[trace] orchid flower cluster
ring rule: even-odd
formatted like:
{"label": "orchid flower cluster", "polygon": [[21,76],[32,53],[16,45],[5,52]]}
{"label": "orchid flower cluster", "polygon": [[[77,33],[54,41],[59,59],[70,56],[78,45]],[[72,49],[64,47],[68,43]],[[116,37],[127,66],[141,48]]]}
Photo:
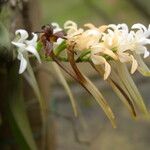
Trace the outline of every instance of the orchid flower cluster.
{"label": "orchid flower cluster", "polygon": [[[119,61],[122,63],[131,63],[131,74],[133,74],[137,69],[139,65],[139,63],[134,56],[134,55],[138,55],[142,54],[144,58],[147,58],[150,54],[146,47],[150,42],[149,35],[150,37],[150,24],[148,28],[148,29],[143,25],[138,23],[133,25],[130,31],[126,24],[122,24],[114,25],[116,24],[105,25],[98,27],[96,27],[92,24],[87,24],[83,25],[88,29],[84,30],[83,28],[78,28],[77,24],[75,22],[71,21],[67,21],[64,25],[64,29],[65,29],[67,34],[66,36],[67,40],[66,39],[67,44],[71,44],[75,43],[74,51],[79,52],[81,53],[87,50],[91,51],[87,54],[90,54],[89,60],[90,60],[96,65],[103,65],[105,66],[105,70],[104,79],[107,79],[111,72],[111,66],[109,62],[111,60],[115,61]],[[11,43],[17,47],[18,47],[18,59],[21,60],[19,73],[23,73],[27,67],[27,63],[23,56],[25,52],[29,52],[33,54],[37,58],[39,62],[41,62],[40,57],[36,49],[36,46],[38,42],[38,38],[37,34],[33,33],[33,39],[29,41],[27,39],[29,36],[27,32],[27,31],[21,29],[16,31],[16,35],[20,35],[20,37],[16,40]],[[57,23],[52,23],[55,28],[54,32],[61,31],[63,30]],[[55,46],[61,44],[64,40],[60,38],[55,42]]]}
{"label": "orchid flower cluster", "polygon": [[111,66],[109,62],[110,59],[114,61],[119,61],[122,63],[128,63],[128,62],[132,64],[131,70],[131,74],[132,74],[137,70],[138,66],[138,62],[139,61],[134,58],[134,54],[137,55],[143,54],[145,59],[149,56],[149,52],[146,47],[146,45],[150,44],[150,38],[149,40],[150,32],[150,24],[148,28],[148,30],[144,25],[140,24],[135,24],[130,28],[133,30],[129,30],[127,25],[125,24],[119,24],[117,25],[111,24],[107,26],[106,25],[98,27],[96,27],[92,24],[85,24],[84,26],[88,28],[89,29],[85,30],[81,28],[78,29],[77,24],[71,21],[69,21],[65,23],[64,28],[67,29],[67,35],[68,41],[69,43],[74,42],[76,43],[75,48],[76,51],[83,51],[87,49],[91,50],[90,51],[90,57],[92,62],[96,65],[100,65],[104,64],[105,68],[104,79],[107,79],[110,74],[111,70]]}
{"label": "orchid flower cluster", "polygon": [[[114,24],[104,25],[97,27],[91,23],[85,24],[83,28],[79,28],[75,22],[71,21],[64,22],[64,27],[62,28],[56,23],[51,23],[51,30],[45,29],[45,33],[40,33],[39,35],[32,33],[33,37],[31,40],[27,40],[29,36],[26,30],[21,29],[16,31],[16,39],[11,43],[17,47],[17,57],[20,62],[20,66],[19,73],[23,73],[27,67],[27,61],[28,53],[30,53],[37,58],[41,64],[41,59],[44,61],[54,61],[77,81],[97,100],[114,126],[114,116],[109,106],[102,95],[93,84],[79,69],[76,64],[79,62],[89,62],[92,66],[99,74],[103,76],[104,80],[107,80],[110,85],[118,96],[125,104],[133,115],[136,116],[135,104],[146,114],[148,113],[147,109],[139,92],[130,75],[134,73],[137,69],[141,73],[146,76],[150,76],[150,72],[143,59],[147,58],[150,54],[147,47],[150,43],[150,24],[147,29],[143,24],[138,23],[133,25],[130,29],[125,23],[116,25]],[[69,62],[74,72],[71,71],[62,64],[64,62]],[[130,74],[128,71],[128,68],[126,64],[131,64]],[[66,52],[66,57],[60,55],[62,52]]]}

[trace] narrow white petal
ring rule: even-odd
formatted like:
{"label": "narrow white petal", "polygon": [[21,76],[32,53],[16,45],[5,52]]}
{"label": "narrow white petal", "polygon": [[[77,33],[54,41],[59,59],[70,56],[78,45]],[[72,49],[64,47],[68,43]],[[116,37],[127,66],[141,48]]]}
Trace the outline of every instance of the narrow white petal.
{"label": "narrow white petal", "polygon": [[92,29],[96,28],[93,24],[89,23],[85,24],[84,23],[84,27],[86,27],[90,29]]}
{"label": "narrow white petal", "polygon": [[21,37],[20,38],[21,41],[23,41],[27,39],[29,35],[28,34],[26,30],[20,29],[15,32],[16,35],[20,34]]}
{"label": "narrow white petal", "polygon": [[150,53],[145,46],[139,46],[139,48],[138,46],[135,52],[135,53],[140,54],[144,54],[144,58],[147,58],[150,54]]}
{"label": "narrow white petal", "polygon": [[24,42],[28,45],[33,46],[35,47],[37,43],[38,37],[38,35],[34,33],[32,33],[33,37],[31,40],[27,40]]}
{"label": "narrow white petal", "polygon": [[117,58],[118,57],[114,54],[116,53],[112,53],[114,52],[110,50],[106,48],[105,47],[104,51],[101,52],[111,57],[116,60]]}
{"label": "narrow white petal", "polygon": [[25,58],[24,58],[22,53],[18,53],[18,58],[20,61],[20,62],[19,74],[22,74],[25,70],[27,66],[27,62]]}
{"label": "narrow white petal", "polygon": [[94,36],[92,35],[97,36],[101,36],[101,35],[100,31],[99,31],[95,29],[90,29],[84,32],[84,33],[88,35],[89,36]]}
{"label": "narrow white petal", "polygon": [[32,34],[33,36],[32,41],[37,42],[38,38],[38,35],[33,32]]}
{"label": "narrow white petal", "polygon": [[94,54],[91,58],[91,59],[95,65],[99,65],[104,64],[105,70],[104,76],[104,80],[106,80],[110,74],[111,70],[111,68],[110,64],[106,61],[104,57],[95,55]]}
{"label": "narrow white petal", "polygon": [[24,48],[26,45],[23,43],[16,42],[12,41],[11,43],[17,47],[20,48]]}
{"label": "narrow white petal", "polygon": [[100,44],[94,44],[96,45],[92,45],[91,48],[92,49],[91,54],[97,54],[103,51],[104,47]]}
{"label": "narrow white petal", "polygon": [[133,29],[137,29],[145,31],[147,31],[146,27],[142,24],[138,23],[136,24],[135,24],[130,28]]}
{"label": "narrow white petal", "polygon": [[61,38],[58,38],[56,44],[59,45],[65,40]]}
{"label": "narrow white petal", "polygon": [[134,56],[138,62],[139,66],[138,67],[139,72],[143,75],[146,76],[150,76],[150,71],[148,67],[144,62],[140,55],[136,54],[134,54]]}
{"label": "narrow white petal", "polygon": [[120,29],[120,28],[125,31],[128,32],[128,26],[124,23],[122,24],[120,24],[118,25],[118,29]]}
{"label": "narrow white petal", "polygon": [[62,31],[62,30],[59,25],[58,23],[54,22],[50,24],[52,24],[53,27],[54,25],[54,33],[61,31]]}
{"label": "narrow white petal", "polygon": [[131,59],[128,53],[118,53],[118,55],[120,62],[124,63],[125,62],[129,62]]}
{"label": "narrow white petal", "polygon": [[134,57],[131,55],[132,66],[131,67],[131,74],[132,74],[137,70],[138,66],[138,64]]}
{"label": "narrow white petal", "polygon": [[111,24],[109,25],[108,26],[108,27],[113,29],[114,30],[118,29],[117,28],[117,25],[115,24]]}
{"label": "narrow white petal", "polygon": [[110,74],[111,72],[111,67],[109,63],[105,60],[105,67],[104,80],[106,80]]}
{"label": "narrow white petal", "polygon": [[77,29],[77,24],[74,22],[70,20],[64,23],[64,29],[68,29],[73,28]]}
{"label": "narrow white petal", "polygon": [[150,52],[146,49],[144,53],[144,58],[147,58],[150,54]]}
{"label": "narrow white petal", "polygon": [[102,56],[92,55],[91,58],[92,62],[96,65],[103,64],[103,61],[101,59]]}
{"label": "narrow white petal", "polygon": [[141,46],[136,47],[135,52],[138,54],[144,54],[145,52],[146,50],[147,52],[147,48],[145,46],[139,45]]}
{"label": "narrow white petal", "polygon": [[139,44],[144,45],[150,44],[150,39],[148,39],[144,37],[140,37],[138,41]]}
{"label": "narrow white petal", "polygon": [[38,59],[39,63],[41,63],[41,60],[39,55],[36,49],[34,49],[36,48],[32,46],[28,46],[27,45],[26,50],[31,53]]}
{"label": "narrow white petal", "polygon": [[91,53],[94,54],[102,53],[107,55],[113,58],[113,59],[117,59],[117,56],[112,52],[114,51],[110,50],[107,48],[102,44],[97,44],[91,47],[92,50]]}

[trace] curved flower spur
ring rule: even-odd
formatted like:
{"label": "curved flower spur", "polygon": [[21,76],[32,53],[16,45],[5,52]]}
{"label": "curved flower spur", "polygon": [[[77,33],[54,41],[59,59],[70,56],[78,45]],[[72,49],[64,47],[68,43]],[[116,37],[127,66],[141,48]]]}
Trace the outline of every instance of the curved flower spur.
{"label": "curved flower spur", "polygon": [[[77,63],[85,62],[90,63],[95,70],[107,81],[114,91],[126,106],[133,116],[136,117],[139,110],[146,116],[149,114],[145,105],[143,99],[130,75],[134,73],[137,70],[145,76],[150,76],[150,71],[142,59],[141,55],[145,58],[149,57],[149,52],[146,47],[150,42],[149,35],[150,37],[150,25],[147,29],[143,24],[134,24],[130,30],[126,24],[122,24],[114,25],[116,24],[105,25],[97,27],[89,23],[84,25],[84,28],[78,28],[78,26],[75,22],[71,21],[66,21],[62,30],[57,23],[53,23],[47,26],[43,26],[38,39],[35,36],[31,41],[27,41],[28,35],[24,30],[25,35],[20,31],[16,31],[16,35],[19,32],[21,37],[17,42],[12,42],[18,49],[18,59],[26,65],[18,72],[22,73],[25,69],[24,69],[27,64],[25,64],[25,60],[22,53],[25,51],[32,53],[40,61],[39,54],[43,61],[54,61],[65,71],[87,90],[95,99],[102,108],[114,127],[115,127],[115,117],[109,105],[106,100],[102,94],[95,86],[82,72],[77,66]],[[71,70],[62,62],[69,62],[72,69]],[[130,74],[126,64],[131,64],[130,72]]]}

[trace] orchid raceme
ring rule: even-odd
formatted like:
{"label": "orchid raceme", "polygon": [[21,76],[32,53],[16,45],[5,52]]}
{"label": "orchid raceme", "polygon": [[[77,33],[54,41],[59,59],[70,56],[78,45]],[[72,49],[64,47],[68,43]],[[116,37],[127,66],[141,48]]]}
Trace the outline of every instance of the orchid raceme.
{"label": "orchid raceme", "polygon": [[[127,63],[130,62],[132,66],[131,67],[131,74],[132,74],[137,70],[139,63],[134,57],[133,53],[140,54],[144,54],[144,58],[148,57],[149,53],[146,47],[147,44],[150,44],[150,38],[149,40],[150,32],[150,26],[147,30],[144,25],[140,24],[135,24],[131,27],[131,31],[126,24],[117,24],[119,25],[112,24],[99,27],[98,28],[91,24],[85,24],[85,27],[89,27],[88,28],[87,30],[82,29],[77,29],[77,24],[73,22],[72,21],[72,25],[71,25],[67,28],[64,29],[68,29],[67,32],[68,41],[73,43],[74,41],[75,45],[75,50],[78,51],[89,49],[91,49],[91,60],[98,65],[98,61],[99,61],[99,65],[104,64],[105,68],[105,70],[104,79],[108,79],[107,78],[110,73],[111,67],[105,58],[111,57],[114,61],[119,61],[123,63]],[[67,24],[71,23],[70,21],[65,23]],[[96,54],[95,51],[95,46],[96,48]],[[99,51],[98,49],[99,46]]]}
{"label": "orchid raceme", "polygon": [[[104,80],[107,80],[110,85],[114,91],[127,107],[135,118],[137,114],[134,103],[136,104],[139,110],[143,113],[147,115],[148,113],[147,109],[144,103],[143,99],[138,90],[130,74],[133,74],[137,69],[141,73],[146,76],[150,76],[150,71],[142,59],[141,56],[145,59],[149,56],[149,52],[147,47],[150,43],[150,24],[147,29],[144,25],[139,23],[135,24],[129,28],[126,23],[120,24],[113,24],[98,26],[96,26],[90,23],[85,24],[84,26],[80,28],[77,23],[69,20],[65,22],[63,27],[60,27],[57,23],[53,23],[50,25],[45,26],[45,30],[40,31],[38,35],[32,32],[33,36],[32,40],[28,40],[29,35],[28,35],[27,31],[21,29],[16,31],[16,39],[11,43],[17,47],[18,56],[17,57],[20,61],[20,66],[19,73],[23,73],[27,67],[27,63],[26,59],[28,56],[28,52],[37,58],[40,63],[42,58],[45,61],[54,61],[64,70],[79,83],[95,98],[102,108],[114,126],[115,126],[115,118],[112,111],[101,93],[89,79],[87,79],[77,66],[76,63],[81,62],[89,62],[92,66],[99,74],[103,76]],[[69,62],[71,66],[72,70],[70,70],[66,67],[62,61]],[[129,73],[128,71],[127,64],[131,65]],[[41,46],[36,46],[39,44]]]}
{"label": "orchid raceme", "polygon": [[[131,74],[135,72],[140,64],[135,58],[134,53],[138,55],[143,54],[145,59],[149,56],[149,52],[146,46],[150,44],[150,38],[149,40],[150,32],[150,24],[148,28],[143,25],[138,23],[133,25],[130,30],[126,24],[117,24],[119,25],[112,24],[108,25],[104,25],[97,27],[90,23],[85,24],[83,28],[78,28],[78,26],[75,22],[71,21],[64,22],[64,29],[60,27],[57,23],[52,23],[54,30],[53,32],[54,34],[63,30],[67,31],[66,32],[65,40],[62,38],[58,38],[56,42],[55,41],[53,45],[53,49],[57,48],[64,40],[68,45],[74,44],[74,51],[81,53],[88,49],[91,51],[90,59],[97,65],[104,65],[105,71],[104,79],[107,79],[111,71],[111,65],[109,64],[109,60],[114,61],[119,61],[122,63],[126,63],[131,62]],[[36,56],[40,63],[39,55],[36,50],[36,46],[38,37],[34,32],[33,35],[33,39],[29,41],[28,39],[28,33],[24,30],[17,30],[15,35],[20,35],[20,38],[12,42],[18,49],[18,59],[21,60],[19,73],[22,73],[25,69],[27,65],[25,58],[25,52],[29,52]]]}
{"label": "orchid raceme", "polygon": [[18,55],[17,57],[20,61],[20,63],[19,74],[23,73],[26,70],[27,66],[27,59],[26,61],[27,53],[29,52],[35,56],[41,64],[41,60],[39,55],[36,49],[37,40],[38,38],[37,34],[33,33],[32,32],[33,38],[31,40],[27,40],[27,39],[29,36],[26,30],[19,29],[21,30],[17,30],[15,34],[17,35],[15,36],[19,36],[16,40],[12,41],[12,44],[16,46],[17,48]]}

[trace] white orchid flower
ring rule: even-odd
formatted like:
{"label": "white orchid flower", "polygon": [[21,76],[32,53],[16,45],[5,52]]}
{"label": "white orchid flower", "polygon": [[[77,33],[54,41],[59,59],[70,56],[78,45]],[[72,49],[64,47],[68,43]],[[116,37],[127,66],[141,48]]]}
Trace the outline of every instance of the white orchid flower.
{"label": "white orchid flower", "polygon": [[109,76],[111,68],[104,55],[106,55],[110,57],[115,61],[119,61],[123,63],[131,63],[131,74],[133,74],[137,69],[140,64],[135,58],[135,52],[138,56],[140,54],[144,54],[144,58],[148,57],[149,56],[149,52],[146,47],[146,45],[150,44],[150,38],[149,40],[150,32],[150,24],[148,28],[148,30],[144,25],[140,24],[134,24],[131,29],[130,31],[126,23],[116,25],[114,24],[106,25],[98,27],[96,27],[92,24],[88,23],[83,26],[89,28],[85,30],[83,29],[78,27],[76,23],[72,21],[67,21],[64,25],[64,27],[67,31],[67,40],[68,44],[72,44],[71,42],[75,43],[75,45],[74,49],[78,51],[81,51],[86,49],[90,49],[91,51],[91,60],[92,60],[94,64],[98,65],[99,64],[104,64],[105,66],[105,72],[104,76],[105,79]]}
{"label": "white orchid flower", "polygon": [[29,52],[35,56],[41,64],[41,60],[39,55],[35,47],[36,47],[38,37],[37,34],[33,33],[31,34],[33,34],[33,38],[31,40],[27,40],[27,39],[29,36],[26,30],[20,29],[21,30],[17,30],[15,33],[17,37],[19,34],[19,38],[17,40],[13,41],[12,40],[12,44],[16,46],[18,49],[17,48],[18,52],[18,56],[17,57],[20,61],[19,75],[20,74],[22,73],[26,70],[27,66],[27,62],[26,58],[27,56],[27,52]]}
{"label": "white orchid flower", "polygon": [[80,51],[81,50],[89,49],[92,47],[90,46],[96,45],[99,41],[101,37],[102,34],[97,30],[93,29],[89,29],[87,30],[81,34],[77,36],[75,40],[73,41],[76,43],[75,47],[76,45],[76,49]]}
{"label": "white orchid flower", "polygon": [[130,47],[132,51],[134,51],[138,54],[144,54],[144,58],[148,57],[150,54],[150,52],[147,50],[146,45],[150,44],[150,38],[149,40],[150,34],[150,24],[148,28],[148,29],[142,24],[136,23],[138,24],[134,24],[132,27],[132,29],[136,29],[137,30],[136,32],[132,31],[131,33],[133,37],[130,44],[131,44],[131,47]]}
{"label": "white orchid flower", "polygon": [[102,27],[101,29],[97,28],[92,24],[85,24],[84,26],[89,28],[85,31],[81,28],[78,29],[78,28],[77,24],[71,21],[67,21],[64,25],[64,27],[67,31],[67,35],[68,43],[75,42],[73,43],[77,43],[75,45],[75,49],[79,50],[79,51],[87,49],[90,49],[90,47],[98,43],[102,35]]}
{"label": "white orchid flower", "polygon": [[138,66],[138,64],[134,57],[133,56],[129,51],[132,51],[130,50],[131,46],[131,41],[133,38],[132,34],[130,33],[129,32],[128,26],[125,24],[120,24],[116,25],[112,24],[107,26],[110,28],[107,31],[107,33],[104,33],[102,39],[103,43],[105,46],[107,48],[111,50],[115,50],[115,54],[118,56],[118,60],[123,63],[131,62],[132,66],[131,67],[131,73],[133,74],[136,70]]}
{"label": "white orchid flower", "polygon": [[75,22],[68,20],[70,21],[66,21],[64,24],[64,29],[66,30],[67,36],[66,34],[67,42],[68,44],[75,43],[76,43],[76,40],[79,39],[80,35],[85,31],[81,28],[78,28],[77,24]]}

